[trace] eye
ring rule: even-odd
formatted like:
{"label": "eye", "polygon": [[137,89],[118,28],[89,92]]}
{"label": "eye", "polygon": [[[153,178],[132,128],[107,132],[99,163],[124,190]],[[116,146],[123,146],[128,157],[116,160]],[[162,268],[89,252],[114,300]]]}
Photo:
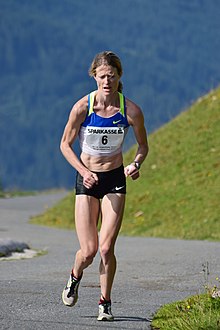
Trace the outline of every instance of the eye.
{"label": "eye", "polygon": [[112,75],[108,75],[108,79],[112,80],[115,79],[115,75],[113,73]]}

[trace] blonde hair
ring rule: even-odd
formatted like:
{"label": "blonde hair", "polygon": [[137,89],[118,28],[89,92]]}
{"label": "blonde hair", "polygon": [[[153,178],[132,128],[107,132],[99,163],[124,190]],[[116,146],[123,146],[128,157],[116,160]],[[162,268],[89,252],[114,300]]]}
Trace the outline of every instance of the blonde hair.
{"label": "blonde hair", "polygon": [[[121,77],[123,73],[123,71],[120,58],[114,53],[111,51],[104,51],[102,52],[97,54],[94,58],[91,64],[89,71],[89,75],[92,77],[96,76],[96,68],[102,65],[109,65],[117,69],[117,70],[119,77]],[[122,81],[119,81],[118,90],[118,92],[122,92],[123,86],[121,82]]]}

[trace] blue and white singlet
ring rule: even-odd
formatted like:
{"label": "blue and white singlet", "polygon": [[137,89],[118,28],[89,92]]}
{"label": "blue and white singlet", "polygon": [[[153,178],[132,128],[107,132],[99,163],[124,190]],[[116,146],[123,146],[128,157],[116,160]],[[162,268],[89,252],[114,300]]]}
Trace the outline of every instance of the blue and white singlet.
{"label": "blue and white singlet", "polygon": [[79,133],[79,140],[82,151],[87,154],[94,156],[108,156],[117,154],[121,152],[124,139],[127,133],[129,126],[126,115],[125,99],[123,94],[119,93],[120,105],[120,109],[117,113],[110,117],[106,118],[100,116],[95,113],[93,109],[96,90],[88,95],[88,112],[85,120],[82,124]]}

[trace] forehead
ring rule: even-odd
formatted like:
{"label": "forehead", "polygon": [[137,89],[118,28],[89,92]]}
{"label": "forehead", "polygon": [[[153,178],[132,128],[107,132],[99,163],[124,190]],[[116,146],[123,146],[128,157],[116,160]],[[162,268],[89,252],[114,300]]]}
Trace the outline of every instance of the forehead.
{"label": "forehead", "polygon": [[101,64],[103,65],[98,66],[96,69],[96,74],[100,75],[111,74],[109,75],[116,74],[117,74],[117,70],[116,68],[109,65]]}

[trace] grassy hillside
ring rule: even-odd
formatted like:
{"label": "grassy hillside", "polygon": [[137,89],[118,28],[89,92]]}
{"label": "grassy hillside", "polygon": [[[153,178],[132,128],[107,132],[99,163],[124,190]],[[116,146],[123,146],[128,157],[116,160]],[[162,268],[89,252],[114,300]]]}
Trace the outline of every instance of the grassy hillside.
{"label": "grassy hillside", "polygon": [[[187,110],[159,130],[149,136],[150,154],[141,169],[141,179],[136,181],[128,180],[128,188],[127,201],[121,234],[128,235],[148,236],[190,239],[197,239],[220,240],[219,223],[220,219],[220,178],[219,174],[220,164],[220,88],[201,98]],[[66,228],[73,228],[73,210],[74,194],[72,193],[54,207],[32,221],[42,224],[58,226]],[[125,156],[125,165],[133,159],[136,148],[134,146]]]}

